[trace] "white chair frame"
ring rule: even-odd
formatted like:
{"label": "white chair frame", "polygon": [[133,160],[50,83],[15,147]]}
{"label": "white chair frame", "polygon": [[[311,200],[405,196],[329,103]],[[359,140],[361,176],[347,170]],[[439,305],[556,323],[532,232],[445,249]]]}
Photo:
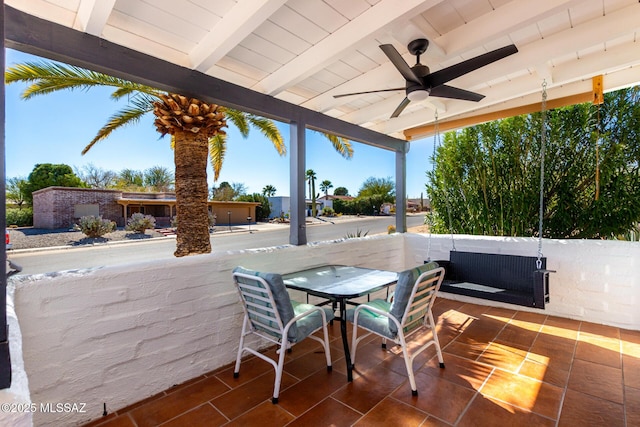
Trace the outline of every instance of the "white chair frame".
{"label": "white chair frame", "polygon": [[[415,282],[403,316],[400,322],[388,312],[370,306],[365,303],[356,307],[354,314],[351,353],[351,360],[355,365],[357,345],[364,339],[372,334],[382,336],[382,347],[386,348],[387,337],[358,324],[358,315],[363,309],[386,317],[395,323],[398,331],[394,343],[401,346],[413,396],[418,395],[413,368],[413,360],[431,345],[435,345],[440,368],[444,368],[444,362],[436,331],[432,310],[437,293],[444,278],[444,268],[440,267],[422,273]],[[425,303],[429,305],[423,318],[423,325],[431,330],[433,338],[412,353],[408,351],[406,339],[422,328],[416,327],[405,335],[403,330],[408,320],[413,315],[423,310]],[[358,337],[358,326],[368,332]],[[427,283],[431,284],[418,292],[418,288]],[[428,298],[415,299],[428,294]],[[388,299],[390,301],[393,297],[393,293]]]}
{"label": "white chair frame", "polygon": [[[324,348],[328,372],[332,370],[332,364],[329,343],[326,314],[321,307],[315,307],[294,317],[284,326],[270,287],[262,277],[236,272],[233,277],[241,299],[244,315],[242,331],[234,371],[234,378],[238,378],[242,354],[248,352],[271,364],[274,368],[276,373],[272,403],[277,404],[279,395],[286,351],[292,348],[296,343],[291,342],[287,339],[289,330],[297,321],[315,312],[320,312],[322,319],[322,326],[311,332],[307,337],[319,342]],[[277,345],[278,362],[245,345],[245,339],[250,333]],[[276,334],[278,338],[256,328],[250,319],[250,315],[255,317],[261,328],[267,329]],[[262,287],[251,284],[242,283],[237,280],[238,277],[261,283]],[[312,334],[321,329],[323,330],[323,339]],[[262,303],[262,304],[246,300],[245,294],[248,290],[247,296]],[[268,294],[265,298],[252,292],[258,292]],[[271,325],[277,323],[277,328]]]}

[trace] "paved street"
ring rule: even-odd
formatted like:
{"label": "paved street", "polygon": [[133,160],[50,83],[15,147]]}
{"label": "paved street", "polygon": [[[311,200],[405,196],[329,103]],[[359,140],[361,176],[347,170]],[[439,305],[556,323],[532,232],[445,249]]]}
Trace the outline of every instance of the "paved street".
{"label": "paved street", "polygon": [[[117,242],[86,247],[73,247],[57,249],[9,252],[8,258],[23,267],[22,274],[35,274],[75,269],[142,262],[148,260],[172,259],[175,248],[175,238],[168,237],[132,242]],[[250,226],[233,227],[231,232],[226,226],[218,226],[211,238],[213,251],[223,251],[237,249],[246,249],[284,245],[289,243],[289,226],[284,224],[262,224]],[[360,230],[363,234],[368,231],[369,235],[386,233],[388,225],[395,225],[395,217],[371,217],[315,221],[307,225],[307,241],[312,242],[344,238],[348,234],[355,234]],[[408,215],[407,226],[412,227],[423,224],[423,215]]]}

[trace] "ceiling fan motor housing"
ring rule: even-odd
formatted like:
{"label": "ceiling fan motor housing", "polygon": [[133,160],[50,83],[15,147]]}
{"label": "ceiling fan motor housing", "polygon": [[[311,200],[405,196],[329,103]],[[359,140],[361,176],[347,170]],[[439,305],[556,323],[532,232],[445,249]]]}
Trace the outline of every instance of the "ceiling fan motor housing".
{"label": "ceiling fan motor housing", "polygon": [[420,84],[406,79],[406,96],[409,100],[414,101],[421,101],[425,99],[429,96],[431,88],[425,85],[424,78],[426,76],[430,73],[429,67],[428,67],[419,63],[410,68],[414,74],[419,78],[421,82]]}

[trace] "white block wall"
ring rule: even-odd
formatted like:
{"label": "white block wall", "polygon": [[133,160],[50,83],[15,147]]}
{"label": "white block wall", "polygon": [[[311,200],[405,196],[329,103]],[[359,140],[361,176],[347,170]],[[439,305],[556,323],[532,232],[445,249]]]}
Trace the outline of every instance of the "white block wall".
{"label": "white block wall", "polygon": [[[15,311],[14,297],[15,289],[15,285],[13,279],[9,279],[7,289],[7,323],[9,330],[9,334],[8,338],[12,372],[12,379],[11,386],[7,389],[0,390],[0,405],[2,405],[2,410],[0,410],[0,426],[25,427],[31,427],[33,424],[33,414],[31,411],[31,404],[28,380],[24,365],[21,330]],[[6,407],[7,404],[11,406]]]}
{"label": "white block wall", "polygon": [[231,279],[231,270],[238,265],[258,270],[285,273],[328,263],[354,265],[400,271],[405,267],[404,240],[401,235],[385,235],[299,247],[290,246],[189,257],[166,261],[25,277],[21,277],[16,289],[16,306],[22,329],[25,368],[28,374],[32,403],[86,403],[87,413],[35,413],[35,426],[55,426],[80,424],[102,416],[104,402],[111,412],[234,361],[241,328],[241,306]]}
{"label": "white block wall", "polygon": [[[640,243],[636,242],[594,240],[558,240],[544,239],[542,251],[547,260],[547,269],[557,271],[550,275],[550,301],[545,307],[543,313],[635,330],[640,330]],[[532,238],[494,237],[455,235],[454,243],[457,250],[464,251],[533,256],[537,256],[538,244],[537,240]],[[448,260],[452,244],[451,235],[446,235],[406,234],[405,243],[408,263],[421,263],[428,258]],[[485,305],[493,305],[527,310],[521,307],[449,294],[443,295],[447,298],[478,302]],[[541,312],[539,310],[531,309],[527,311]],[[429,240],[431,248],[429,252]]]}
{"label": "white block wall", "polygon": [[[24,361],[33,403],[86,403],[87,414],[34,414],[34,424],[38,426],[78,425],[101,416],[104,402],[110,412],[234,361],[241,327],[241,308],[231,280],[231,270],[238,265],[259,270],[285,273],[329,263],[353,265],[399,271],[420,264],[426,259],[448,259],[451,242],[450,236],[432,236],[430,251],[428,235],[396,234],[295,247],[287,246],[190,257],[165,261],[19,278],[15,294],[16,309],[22,332]],[[544,311],[529,310],[626,328],[640,330],[640,244],[627,242],[568,240],[545,240],[543,250],[549,269],[558,270],[551,277],[551,301]],[[475,236],[455,236],[457,250],[536,256],[537,241],[527,238],[494,238]],[[483,300],[474,300],[484,305],[501,305]],[[465,299],[450,294],[445,297]],[[522,307],[508,306],[515,309],[527,310]]]}

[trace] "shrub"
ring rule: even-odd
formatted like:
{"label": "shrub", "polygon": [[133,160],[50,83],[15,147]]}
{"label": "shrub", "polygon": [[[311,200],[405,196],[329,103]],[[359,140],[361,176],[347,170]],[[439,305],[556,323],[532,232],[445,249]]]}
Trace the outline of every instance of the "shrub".
{"label": "shrub", "polygon": [[333,208],[327,206],[323,208],[322,213],[323,216],[330,216],[330,217],[335,215],[335,212]]}
{"label": "shrub", "polygon": [[32,208],[24,208],[20,209],[12,208],[8,208],[6,211],[6,224],[9,226],[13,225],[20,226],[29,226],[33,225],[33,212]]}
{"label": "shrub", "polygon": [[150,215],[145,215],[141,213],[134,213],[129,219],[125,228],[125,229],[129,231],[133,231],[139,233],[144,233],[146,229],[151,229],[155,228],[155,218]]}
{"label": "shrub", "polygon": [[364,237],[368,235],[369,231],[365,231],[358,228],[357,228],[355,233],[351,232],[348,232],[345,236],[344,238],[346,239],[350,239]]}
{"label": "shrub", "polygon": [[115,230],[116,226],[115,222],[105,219],[100,216],[84,216],[80,218],[80,219],[78,224],[74,228],[80,231],[88,237],[93,238],[101,237],[105,234],[109,233]]}

